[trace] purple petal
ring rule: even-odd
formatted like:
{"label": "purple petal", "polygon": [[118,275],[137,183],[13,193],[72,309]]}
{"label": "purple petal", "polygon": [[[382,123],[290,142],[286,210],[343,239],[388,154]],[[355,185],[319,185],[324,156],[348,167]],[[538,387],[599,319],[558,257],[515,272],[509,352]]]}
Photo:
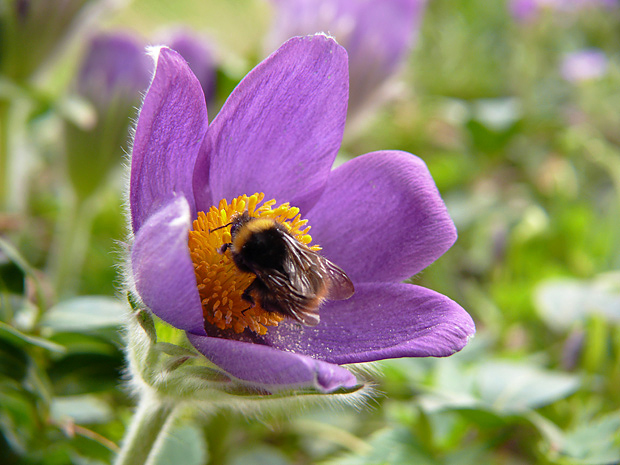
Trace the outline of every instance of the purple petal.
{"label": "purple petal", "polygon": [[140,113],[133,146],[130,187],[130,201],[133,231],[137,232],[150,214],[162,207],[175,195],[184,195],[188,201],[193,216],[195,212],[192,184],[192,175],[196,158],[208,124],[207,112],[203,94],[200,84],[189,68],[186,62],[178,53],[167,48],[161,48],[158,55],[155,74]]}
{"label": "purple petal", "polygon": [[323,195],[306,217],[312,227],[310,233],[314,242],[322,247],[324,256],[342,268],[354,282],[399,281],[406,279],[417,273],[441,256],[456,241],[456,230],[424,161],[415,156],[404,152],[383,151],[372,153],[353,159],[332,172]]}
{"label": "purple petal", "polygon": [[278,350],[262,345],[218,338],[198,336],[193,334],[188,334],[189,341],[213,363],[235,377],[258,388],[264,389],[272,392],[284,389],[290,389],[302,387],[312,387],[324,392],[330,392],[342,387],[347,388],[354,387],[357,383],[356,378],[346,369],[332,364],[316,360],[305,356]]}
{"label": "purple petal", "polygon": [[[307,211],[320,196],[341,142],[346,115],[348,84],[347,58],[345,50],[332,39],[321,35],[291,39],[249,73],[233,92],[209,129],[206,140],[207,155],[210,159],[209,185],[214,199],[231,198],[242,194],[265,193],[267,199],[274,198],[279,202],[287,201]],[[198,209],[203,211],[211,206],[204,201],[206,174],[196,169],[194,181]]]}
{"label": "purple petal", "polygon": [[206,101],[210,101],[213,96],[215,89],[216,76],[214,58],[206,43],[206,41],[184,30],[178,30],[172,37],[168,43],[170,47],[180,53],[188,63],[192,71],[201,83]]}
{"label": "purple petal", "polygon": [[305,327],[290,323],[269,330],[262,342],[282,351],[289,351],[337,364],[366,362],[390,358],[407,357],[448,356],[462,349],[475,332],[475,326],[469,314],[453,301],[446,297],[426,288],[402,283],[389,284],[381,283],[357,285],[355,295],[346,301],[330,301],[320,311],[321,323],[315,327]]}
{"label": "purple petal", "polygon": [[160,318],[175,327],[198,334],[205,334],[202,310],[193,266],[188,247],[188,232],[191,226],[190,208],[186,199],[182,195],[174,198],[160,210],[149,217],[143,224],[137,234],[131,251],[131,266],[136,288],[143,302]]}

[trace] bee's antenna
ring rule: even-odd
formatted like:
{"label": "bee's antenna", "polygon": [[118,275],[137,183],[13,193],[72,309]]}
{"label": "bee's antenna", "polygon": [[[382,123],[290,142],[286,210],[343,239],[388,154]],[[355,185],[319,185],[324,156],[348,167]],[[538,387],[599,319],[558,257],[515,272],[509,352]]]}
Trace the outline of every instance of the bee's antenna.
{"label": "bee's antenna", "polygon": [[233,224],[233,221],[230,222],[226,224],[213,229],[209,229],[209,233],[210,233],[217,230],[222,229],[229,226]]}

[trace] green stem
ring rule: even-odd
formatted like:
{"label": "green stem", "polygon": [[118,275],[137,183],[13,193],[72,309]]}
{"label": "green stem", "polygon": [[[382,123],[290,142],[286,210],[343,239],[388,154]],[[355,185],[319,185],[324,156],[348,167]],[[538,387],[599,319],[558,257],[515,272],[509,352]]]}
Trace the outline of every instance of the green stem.
{"label": "green stem", "polygon": [[78,289],[82,270],[88,250],[90,239],[92,223],[95,215],[93,202],[88,199],[84,201],[75,200],[75,197],[64,202],[63,208],[56,233],[55,255],[51,259],[51,270],[53,277],[54,287],[59,297],[67,297],[75,294]]}
{"label": "green stem", "polygon": [[170,404],[163,402],[155,396],[144,393],[141,398],[138,408],[133,417],[124,439],[121,449],[115,461],[115,465],[126,465],[145,464],[150,456],[153,461],[153,453],[157,451],[158,439],[164,435],[166,430],[172,422],[174,409]]}
{"label": "green stem", "polygon": [[145,464],[149,456],[153,460],[160,445],[165,432],[171,423],[174,404],[162,401],[162,397],[158,396],[152,387],[152,370],[157,364],[158,353],[154,348],[155,341],[149,339],[147,333],[142,330],[136,318],[132,315],[127,331],[128,336],[126,353],[128,365],[128,371],[131,375],[132,384],[139,397],[138,407],[125,434],[121,449],[114,464],[119,465]]}

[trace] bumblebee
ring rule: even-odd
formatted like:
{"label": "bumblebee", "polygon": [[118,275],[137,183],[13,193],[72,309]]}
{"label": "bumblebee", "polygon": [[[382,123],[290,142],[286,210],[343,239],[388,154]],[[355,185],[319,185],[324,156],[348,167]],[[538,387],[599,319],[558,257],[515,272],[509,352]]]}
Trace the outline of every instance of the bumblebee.
{"label": "bumblebee", "polygon": [[240,271],[253,273],[256,277],[244,291],[241,298],[250,304],[249,308],[255,307],[257,300],[263,309],[269,312],[275,312],[309,326],[316,326],[320,320],[317,308],[327,299],[346,300],[354,294],[354,285],[343,270],[300,242],[290,234],[284,225],[273,219],[251,217],[247,211],[233,218],[231,222],[217,229],[231,226],[231,242],[224,244],[218,251],[223,254],[229,249],[233,262]]}

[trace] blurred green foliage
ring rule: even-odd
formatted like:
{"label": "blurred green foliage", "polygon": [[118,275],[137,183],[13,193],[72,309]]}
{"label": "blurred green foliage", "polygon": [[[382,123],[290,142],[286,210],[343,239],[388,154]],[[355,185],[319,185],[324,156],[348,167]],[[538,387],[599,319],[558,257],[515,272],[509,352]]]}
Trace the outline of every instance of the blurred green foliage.
{"label": "blurred green foliage", "polygon": [[[476,0],[434,0],[429,3],[419,39],[402,77],[405,85],[402,97],[381,107],[364,130],[347,136],[341,155],[346,158],[381,149],[401,149],[417,154],[427,162],[459,230],[459,241],[439,261],[411,280],[452,297],[473,315],[479,332],[464,351],[446,360],[385,360],[375,376],[378,394],[363,408],[309,409],[252,418],[224,411],[182,422],[172,432],[157,463],[268,464],[548,464],[569,465],[620,463],[620,275],[614,273],[620,262],[620,9],[589,9],[573,15],[545,12],[533,22],[515,23],[505,3]],[[77,116],[67,89],[84,39],[77,39],[44,74],[22,84],[2,78],[0,85],[0,144],[7,147],[7,133],[18,142],[21,183],[8,195],[14,206],[0,213],[0,452],[4,464],[97,464],[111,461],[130,417],[133,402],[124,386],[121,327],[124,304],[114,297],[121,285],[118,263],[124,258],[123,177],[121,168],[87,205],[84,256],[58,256],[59,241],[77,241],[66,222],[65,209],[74,202],[64,167],[61,122]],[[269,27],[270,9],[259,0],[165,1],[137,0],[107,18],[99,27],[132,29],[146,36],[158,28],[184,23],[211,36],[219,52],[218,107],[238,81],[262,56],[261,41]],[[587,47],[599,47],[610,59],[606,75],[594,80],[568,83],[559,73],[563,55]],[[59,259],[70,272],[70,284],[58,289],[55,274]]]}

